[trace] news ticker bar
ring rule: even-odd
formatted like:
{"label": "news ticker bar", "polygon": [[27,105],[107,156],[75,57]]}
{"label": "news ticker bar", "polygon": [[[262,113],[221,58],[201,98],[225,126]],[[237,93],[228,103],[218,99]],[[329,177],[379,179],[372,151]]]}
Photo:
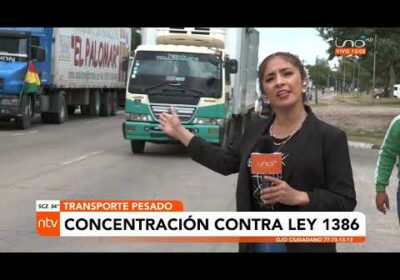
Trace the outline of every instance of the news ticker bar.
{"label": "news ticker bar", "polygon": [[37,200],[36,205],[36,229],[39,235],[43,236],[98,237],[128,237],[138,241],[202,242],[324,242],[347,243],[364,242],[366,238],[366,219],[364,214],[357,212],[183,212],[183,202],[172,200],[120,200],[116,201],[100,200]]}

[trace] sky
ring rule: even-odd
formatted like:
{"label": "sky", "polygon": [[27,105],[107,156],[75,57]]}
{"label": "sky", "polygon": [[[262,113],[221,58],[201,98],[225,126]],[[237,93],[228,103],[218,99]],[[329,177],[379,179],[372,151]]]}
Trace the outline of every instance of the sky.
{"label": "sky", "polygon": [[[322,38],[318,36],[318,31],[314,28],[255,28],[260,32],[259,53],[259,63],[268,55],[278,51],[286,51],[298,55],[301,60],[304,60],[305,65],[309,64],[314,65],[317,57],[327,59],[329,55],[327,52],[329,45]],[[333,59],[332,61],[328,61],[332,69],[337,60]]]}

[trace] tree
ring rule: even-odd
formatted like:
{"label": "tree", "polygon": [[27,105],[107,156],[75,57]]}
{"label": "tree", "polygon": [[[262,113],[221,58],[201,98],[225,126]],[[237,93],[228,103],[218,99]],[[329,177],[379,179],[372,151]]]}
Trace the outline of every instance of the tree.
{"label": "tree", "polygon": [[328,86],[328,79],[332,76],[333,78],[333,75],[328,62],[326,59],[321,59],[317,57],[316,60],[315,65],[312,65],[308,66],[309,74],[310,75],[310,79],[314,81],[314,84],[320,87],[324,87]]}
{"label": "tree", "polygon": [[133,29],[132,27],[131,38],[131,51],[133,52],[141,43],[141,39],[140,28],[134,27]]}
{"label": "tree", "polygon": [[[372,83],[373,55],[374,51],[376,51],[376,87],[383,87],[388,94],[393,95],[393,86],[396,80],[400,75],[400,53],[397,49],[400,44],[400,35],[397,28],[317,28],[321,37],[330,45],[328,51],[329,55],[329,59],[333,59],[337,42],[344,42],[344,40],[354,40],[363,39],[366,41],[367,55],[360,57],[359,61],[363,67],[360,67],[360,83],[365,87],[371,87]],[[374,43],[372,39],[375,37],[375,33],[377,35],[376,50],[374,50]]]}

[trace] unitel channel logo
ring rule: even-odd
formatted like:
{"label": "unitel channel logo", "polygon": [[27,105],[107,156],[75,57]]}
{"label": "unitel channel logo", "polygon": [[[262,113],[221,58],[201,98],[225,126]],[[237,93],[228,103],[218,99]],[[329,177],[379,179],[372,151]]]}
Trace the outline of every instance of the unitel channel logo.
{"label": "unitel channel logo", "polygon": [[335,50],[335,55],[338,56],[362,56],[366,55],[367,51],[366,45],[373,42],[373,37],[367,38],[366,35],[362,34],[358,40],[345,40],[341,41],[336,39],[335,42],[336,47]]}

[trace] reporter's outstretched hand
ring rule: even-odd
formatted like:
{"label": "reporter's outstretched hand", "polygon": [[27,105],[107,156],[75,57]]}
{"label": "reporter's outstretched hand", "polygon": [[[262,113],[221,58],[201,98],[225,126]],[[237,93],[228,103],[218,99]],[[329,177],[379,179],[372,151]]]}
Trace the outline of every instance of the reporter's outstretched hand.
{"label": "reporter's outstretched hand", "polygon": [[160,116],[160,129],[166,133],[168,135],[180,141],[186,146],[187,146],[194,135],[189,131],[182,125],[176,112],[172,106],[169,111],[171,112],[169,113],[162,113]]}

